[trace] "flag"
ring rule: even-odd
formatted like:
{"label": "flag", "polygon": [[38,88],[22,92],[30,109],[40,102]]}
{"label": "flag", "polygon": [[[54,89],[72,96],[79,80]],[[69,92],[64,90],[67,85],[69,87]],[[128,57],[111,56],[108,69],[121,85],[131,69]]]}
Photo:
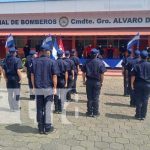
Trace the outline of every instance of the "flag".
{"label": "flag", "polygon": [[63,41],[62,40],[60,36],[58,39],[58,46],[60,50],[64,51]]}
{"label": "flag", "polygon": [[52,51],[52,55],[56,60],[57,58],[57,52],[59,49],[56,37],[54,40],[54,42]]}
{"label": "flag", "polygon": [[53,45],[52,38],[52,36],[50,35],[48,36],[44,39],[42,43],[42,47],[46,46],[44,45],[49,45],[49,46],[52,50]]}
{"label": "flag", "polygon": [[13,36],[11,34],[9,35],[8,36],[5,44],[5,48],[15,47],[15,44]]}
{"label": "flag", "polygon": [[133,48],[132,47],[132,46],[137,45],[137,49],[139,49],[139,45],[140,35],[138,32],[128,43],[127,45],[127,49]]}

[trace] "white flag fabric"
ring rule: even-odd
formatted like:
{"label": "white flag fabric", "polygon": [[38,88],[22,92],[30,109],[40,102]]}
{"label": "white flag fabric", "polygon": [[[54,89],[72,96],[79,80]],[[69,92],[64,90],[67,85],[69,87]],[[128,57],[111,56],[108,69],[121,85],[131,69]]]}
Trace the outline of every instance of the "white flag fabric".
{"label": "white flag fabric", "polygon": [[55,37],[54,42],[52,51],[52,55],[56,60],[57,58],[57,51],[59,50],[57,40]]}
{"label": "white flag fabric", "polygon": [[[132,46],[137,45],[137,47],[139,47],[140,34],[138,33],[128,42],[127,46],[127,50],[128,49],[132,48]],[[139,48],[137,48],[137,49],[138,49]]]}

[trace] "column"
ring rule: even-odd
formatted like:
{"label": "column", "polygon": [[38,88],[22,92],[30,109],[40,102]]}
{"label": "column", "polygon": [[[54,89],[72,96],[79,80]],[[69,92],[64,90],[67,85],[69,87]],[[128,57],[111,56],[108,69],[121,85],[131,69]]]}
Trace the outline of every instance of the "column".
{"label": "column", "polygon": [[150,36],[148,36],[148,47],[150,47]]}
{"label": "column", "polygon": [[95,45],[93,45],[96,49],[97,42],[97,38],[98,37],[94,36],[94,40],[93,44]]}
{"label": "column", "polygon": [[72,49],[76,49],[75,42],[75,36],[72,36]]}

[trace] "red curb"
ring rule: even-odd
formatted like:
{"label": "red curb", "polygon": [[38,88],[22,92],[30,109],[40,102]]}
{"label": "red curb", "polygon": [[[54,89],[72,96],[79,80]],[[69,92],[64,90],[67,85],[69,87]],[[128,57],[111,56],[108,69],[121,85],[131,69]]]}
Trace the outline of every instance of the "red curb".
{"label": "red curb", "polygon": [[[122,76],[122,70],[112,70],[110,69],[109,71],[109,68],[105,74],[105,76]],[[82,75],[82,71],[79,71],[78,75]]]}

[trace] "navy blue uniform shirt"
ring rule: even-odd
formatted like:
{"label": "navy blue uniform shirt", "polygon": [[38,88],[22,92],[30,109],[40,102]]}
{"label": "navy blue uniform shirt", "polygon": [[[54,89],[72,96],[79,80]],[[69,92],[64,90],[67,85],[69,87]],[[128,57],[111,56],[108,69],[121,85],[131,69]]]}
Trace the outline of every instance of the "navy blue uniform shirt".
{"label": "navy blue uniform shirt", "polygon": [[130,56],[126,56],[128,57],[124,57],[121,65],[126,69],[129,69],[127,67],[128,63],[132,61],[133,58]]}
{"label": "navy blue uniform shirt", "polygon": [[48,57],[44,55],[40,57],[33,60],[33,64],[31,72],[34,74],[35,86],[37,88],[48,88],[53,86],[52,76],[55,75],[57,75],[59,72],[56,62],[48,58]]}
{"label": "navy blue uniform shirt", "polygon": [[150,62],[149,62],[142,60],[137,64],[136,64],[132,70],[131,74],[136,77],[135,80],[137,82],[147,83],[150,84]]}
{"label": "navy blue uniform shirt", "polygon": [[6,76],[8,79],[12,80],[15,79],[13,80],[18,79],[19,81],[18,73],[17,75],[17,70],[22,68],[22,63],[21,59],[11,55],[8,55],[4,61],[3,64],[3,69],[5,70]]}
{"label": "navy blue uniform shirt", "polygon": [[65,60],[67,66],[68,76],[72,76],[72,70],[76,69],[75,68],[75,65],[73,61],[69,58],[65,58],[64,60]]}
{"label": "navy blue uniform shirt", "polygon": [[89,78],[90,79],[94,79],[100,81],[100,74],[104,74],[102,73],[106,72],[106,69],[102,61],[101,61],[97,58],[89,60],[88,60],[84,66],[83,65],[82,71],[86,73],[87,80]]}
{"label": "navy blue uniform shirt", "polygon": [[72,56],[70,59],[74,62],[75,68],[74,67],[75,74],[78,74],[78,68],[77,67],[80,63],[79,58],[75,56]]}
{"label": "navy blue uniform shirt", "polygon": [[129,59],[126,65],[128,71],[128,75],[131,76],[131,72],[134,67],[140,60],[141,59],[136,57],[134,58]]}
{"label": "navy blue uniform shirt", "polygon": [[27,56],[26,63],[25,62],[25,67],[27,67],[27,74],[30,74],[31,72],[32,62],[34,58],[33,59],[32,55],[28,55],[30,56]]}
{"label": "navy blue uniform shirt", "polygon": [[140,63],[140,58],[138,57],[134,57],[132,60],[132,67],[134,67],[139,61]]}
{"label": "navy blue uniform shirt", "polygon": [[67,64],[62,58],[58,58],[56,61],[59,69],[59,72],[58,77],[60,78],[64,78],[65,76],[66,70],[67,72]]}

